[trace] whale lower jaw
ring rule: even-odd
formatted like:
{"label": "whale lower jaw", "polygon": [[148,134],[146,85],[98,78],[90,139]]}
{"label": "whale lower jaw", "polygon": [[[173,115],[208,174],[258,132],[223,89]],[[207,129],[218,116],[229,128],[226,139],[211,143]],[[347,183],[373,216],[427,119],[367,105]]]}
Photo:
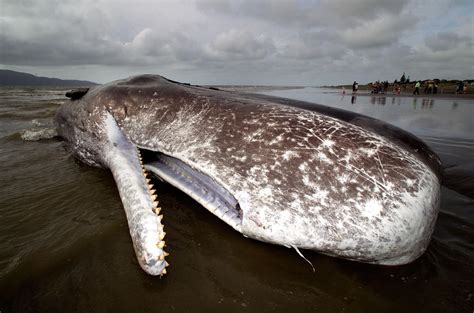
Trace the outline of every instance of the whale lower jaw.
{"label": "whale lower jaw", "polygon": [[182,191],[192,198],[212,213],[225,222],[237,231],[242,233],[242,212],[238,202],[230,192],[208,176],[202,173],[176,158],[154,151],[140,150],[145,157],[145,161],[144,166],[146,170],[151,172],[158,177],[163,180]]}

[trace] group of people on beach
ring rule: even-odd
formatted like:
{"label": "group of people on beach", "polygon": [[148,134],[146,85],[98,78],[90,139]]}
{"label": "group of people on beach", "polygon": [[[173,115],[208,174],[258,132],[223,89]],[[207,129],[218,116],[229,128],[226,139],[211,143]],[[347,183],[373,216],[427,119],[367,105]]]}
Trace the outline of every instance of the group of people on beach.
{"label": "group of people on beach", "polygon": [[[438,83],[437,81],[429,80],[424,83],[424,94],[437,94],[438,92]],[[422,83],[421,81],[417,81],[414,86],[415,88],[413,92],[414,95],[419,95],[420,93],[420,89],[422,85]]]}
{"label": "group of people on beach", "polygon": [[[452,93],[459,94],[463,94],[467,93],[467,86],[470,81],[462,82],[464,81],[442,81],[438,79],[428,80],[423,81],[419,80],[410,82],[409,79],[404,79],[399,82],[396,79],[392,84],[387,81],[377,81],[368,83],[367,88],[371,94],[384,94],[392,90],[394,95],[400,95],[402,90],[411,92],[411,88],[413,88],[413,95],[420,95],[421,91],[424,94]],[[352,85],[352,95],[357,95],[359,85],[355,80]],[[346,90],[342,86],[342,93],[345,94]],[[439,83],[443,83],[441,87]]]}
{"label": "group of people on beach", "polygon": [[383,94],[388,91],[390,85],[388,81],[380,82],[381,81],[377,81],[373,83],[371,83],[372,88],[371,89],[371,94],[377,94],[381,93]]}

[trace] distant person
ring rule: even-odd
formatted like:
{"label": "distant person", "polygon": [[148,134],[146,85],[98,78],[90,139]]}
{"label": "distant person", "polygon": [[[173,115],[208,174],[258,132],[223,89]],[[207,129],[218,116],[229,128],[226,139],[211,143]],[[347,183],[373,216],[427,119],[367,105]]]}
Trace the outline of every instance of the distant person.
{"label": "distant person", "polygon": [[464,83],[461,81],[460,80],[457,86],[456,94],[460,94],[464,92]]}
{"label": "distant person", "polygon": [[355,80],[352,86],[353,92],[353,93],[357,93],[358,88],[358,84]]}
{"label": "distant person", "polygon": [[374,94],[378,94],[380,90],[380,85],[378,81],[377,81],[373,84],[373,88],[371,93]]}
{"label": "distant person", "polygon": [[417,81],[419,82],[416,82],[415,87],[415,91],[414,89],[413,95],[417,95],[421,94],[419,92],[421,84],[421,81]]}
{"label": "distant person", "polygon": [[434,82],[430,81],[428,83],[428,89],[427,93],[430,94],[432,93],[433,89],[433,83]]}
{"label": "distant person", "polygon": [[399,84],[395,84],[394,92],[398,95],[400,95],[401,92],[401,88]]}
{"label": "distant person", "polygon": [[345,92],[345,88],[343,85],[342,90],[342,94],[345,95],[346,91]]}

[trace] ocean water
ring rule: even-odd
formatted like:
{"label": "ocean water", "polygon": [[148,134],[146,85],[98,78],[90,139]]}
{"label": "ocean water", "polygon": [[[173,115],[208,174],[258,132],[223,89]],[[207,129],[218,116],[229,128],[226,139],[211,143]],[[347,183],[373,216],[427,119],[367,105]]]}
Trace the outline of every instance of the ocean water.
{"label": "ocean water", "polygon": [[384,120],[418,135],[440,155],[445,169],[440,212],[433,237],[427,252],[415,262],[403,266],[389,267],[363,264],[325,256],[309,251],[302,251],[315,267],[315,271],[292,250],[247,239],[234,231],[194,201],[169,185],[155,181],[165,220],[170,267],[168,275],[162,279],[146,275],[137,264],[120,199],[111,175],[108,171],[83,165],[69,155],[56,135],[53,120],[56,109],[64,99],[65,88],[25,88],[0,88],[0,312],[307,312],[474,312],[474,100],[449,98],[344,96],[333,90],[310,88],[265,92],[273,95],[318,103],[354,111]]}

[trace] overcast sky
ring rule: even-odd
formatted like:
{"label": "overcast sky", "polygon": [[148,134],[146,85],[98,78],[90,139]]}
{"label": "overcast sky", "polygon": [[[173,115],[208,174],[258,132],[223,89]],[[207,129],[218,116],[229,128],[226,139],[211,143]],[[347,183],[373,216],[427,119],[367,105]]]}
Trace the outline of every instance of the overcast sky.
{"label": "overcast sky", "polygon": [[85,79],[101,83],[142,73],[159,74],[175,80],[200,84],[245,84],[310,85],[349,83],[355,80],[362,83],[379,79],[392,81],[405,71],[412,79],[435,78],[474,78],[474,1],[470,0],[277,0],[193,0],[0,0],[0,67],[45,76],[72,79]]}

